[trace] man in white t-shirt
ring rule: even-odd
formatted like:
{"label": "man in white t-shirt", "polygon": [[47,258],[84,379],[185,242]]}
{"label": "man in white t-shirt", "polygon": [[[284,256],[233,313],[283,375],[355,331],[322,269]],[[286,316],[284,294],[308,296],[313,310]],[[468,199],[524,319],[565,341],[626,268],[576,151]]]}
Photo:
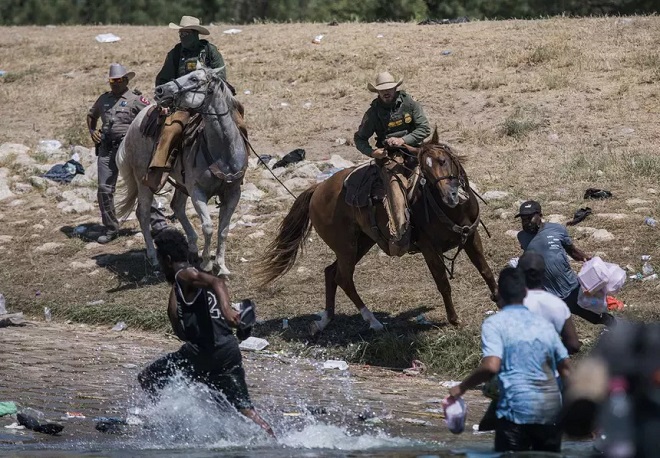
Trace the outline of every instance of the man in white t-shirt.
{"label": "man in white t-shirt", "polygon": [[518,268],[524,273],[527,289],[527,295],[522,304],[534,313],[542,316],[552,324],[570,354],[578,353],[582,345],[578,338],[569,308],[562,299],[544,290],[543,283],[545,272],[545,262],[543,256],[535,252],[528,251],[519,259]]}

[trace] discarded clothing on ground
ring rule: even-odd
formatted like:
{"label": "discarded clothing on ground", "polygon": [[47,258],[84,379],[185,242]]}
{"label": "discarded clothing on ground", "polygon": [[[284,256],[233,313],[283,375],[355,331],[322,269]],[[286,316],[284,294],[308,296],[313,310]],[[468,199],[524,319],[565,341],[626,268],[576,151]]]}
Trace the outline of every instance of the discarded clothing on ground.
{"label": "discarded clothing on ground", "polygon": [[599,189],[593,188],[589,188],[585,191],[584,195],[584,199],[603,199],[612,197],[612,193],[610,191]]}
{"label": "discarded clothing on ground", "polygon": [[22,413],[17,413],[17,419],[19,424],[26,427],[28,429],[45,434],[54,435],[59,434],[64,428],[64,426],[54,423],[42,423],[36,418],[26,414]]}
{"label": "discarded clothing on ground", "polygon": [[281,159],[274,164],[273,169],[281,167],[285,167],[291,164],[299,162],[305,159],[306,153],[304,149],[298,149],[294,150],[287,154]]}
{"label": "discarded clothing on ground", "polygon": [[0,402],[0,417],[7,415],[11,415],[17,413],[16,403],[9,401],[6,402]]}
{"label": "discarded clothing on ground", "polygon": [[592,209],[589,207],[583,207],[585,208],[581,208],[576,211],[572,220],[567,222],[566,225],[569,226],[575,225],[583,221],[588,216],[592,213]]}
{"label": "discarded clothing on ground", "polygon": [[47,172],[42,176],[55,182],[66,183],[70,183],[77,174],[84,174],[85,171],[82,164],[72,159],[63,164],[56,164]]}

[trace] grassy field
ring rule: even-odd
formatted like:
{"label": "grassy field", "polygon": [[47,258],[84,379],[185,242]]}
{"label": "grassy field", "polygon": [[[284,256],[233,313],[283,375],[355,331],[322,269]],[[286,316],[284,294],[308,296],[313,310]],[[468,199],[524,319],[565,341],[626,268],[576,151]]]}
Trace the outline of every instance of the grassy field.
{"label": "grassy field", "polygon": [[[513,216],[521,199],[534,198],[542,202],[545,215],[562,222],[570,219],[576,209],[588,205],[595,213],[571,231],[578,247],[639,272],[643,253],[659,259],[658,230],[643,225],[644,216],[657,216],[660,167],[660,21],[659,17],[634,17],[487,22],[431,26],[408,24],[343,24],[333,27],[320,24],[250,25],[234,36],[221,33],[226,27],[212,26],[210,40],[218,46],[228,64],[228,77],[246,108],[251,140],[259,153],[282,155],[295,148],[304,148],[310,160],[324,160],[335,154],[358,163],[363,159],[352,144],[352,137],[372,97],[365,84],[382,69],[404,77],[404,88],[419,100],[443,139],[468,158],[465,169],[481,193],[497,189],[509,194],[482,207],[483,218],[494,237],[484,240],[486,255],[495,273],[521,251],[508,231],[520,229]],[[447,324],[441,300],[420,255],[391,260],[373,249],[358,266],[355,278],[359,293],[389,329],[378,336],[368,332],[356,309],[342,293],[338,294],[338,317],[321,337],[310,341],[306,325],[324,304],[323,268],[333,261],[332,253],[314,233],[294,271],[268,289],[260,289],[252,277],[259,257],[292,202],[272,189],[259,203],[243,202],[238,214],[251,213],[257,226],[232,229],[227,250],[233,297],[254,297],[262,323],[255,334],[269,339],[272,348],[323,358],[331,357],[395,367],[407,367],[412,359],[421,359],[434,371],[451,376],[462,375],[479,361],[479,328],[488,310],[494,310],[485,284],[464,255],[459,256],[451,288],[462,326],[456,329]],[[40,316],[47,305],[57,319],[109,324],[122,320],[134,327],[164,331],[167,284],[148,276],[140,240],[132,237],[102,247],[66,237],[66,227],[99,220],[96,215],[61,215],[53,192],[34,190],[21,196],[19,206],[8,200],[0,203],[0,235],[13,236],[0,244],[0,290],[7,298],[7,306]],[[85,114],[98,95],[106,90],[108,64],[118,61],[137,73],[132,85],[151,97],[155,76],[167,52],[177,42],[176,32],[165,27],[100,26],[96,27],[0,27],[1,67],[8,72],[0,81],[0,142],[22,143],[34,148],[39,140],[55,138],[66,144],[91,146],[85,126]],[[659,281],[627,284],[618,296],[629,305],[622,315],[647,320],[660,318]],[[582,201],[587,187],[610,189],[615,198],[602,201]],[[577,318],[578,333],[591,345],[600,329]],[[615,238],[599,243],[582,226],[608,230]],[[100,44],[93,37],[111,31],[122,38],[118,43]],[[45,254],[34,249],[45,242],[62,243]],[[251,170],[246,181],[260,183],[262,171]],[[422,312],[435,326],[420,325],[415,318]],[[289,318],[290,328],[282,331],[281,319]],[[10,160],[5,162],[12,175],[18,170]],[[320,44],[311,43],[317,34],[325,35]],[[260,229],[266,237],[248,237]]]}

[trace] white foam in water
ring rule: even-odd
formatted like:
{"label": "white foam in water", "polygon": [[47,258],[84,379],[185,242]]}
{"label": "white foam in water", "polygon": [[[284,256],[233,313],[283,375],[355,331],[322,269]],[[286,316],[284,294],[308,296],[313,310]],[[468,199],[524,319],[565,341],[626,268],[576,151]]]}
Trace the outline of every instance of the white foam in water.
{"label": "white foam in water", "polygon": [[338,426],[319,424],[306,426],[302,431],[291,432],[282,436],[278,441],[279,444],[294,448],[314,448],[344,450],[364,450],[377,448],[414,446],[416,442],[401,438],[393,438],[381,432],[375,435],[366,434],[355,436],[350,435],[346,429]]}
{"label": "white foam in water", "polygon": [[214,394],[203,384],[189,381],[178,374],[160,393],[159,400],[154,404],[146,404],[140,415],[144,420],[150,440],[149,448],[209,447],[220,448],[253,446],[268,442],[267,436],[257,425],[239,413],[224,399],[220,405],[214,398]]}

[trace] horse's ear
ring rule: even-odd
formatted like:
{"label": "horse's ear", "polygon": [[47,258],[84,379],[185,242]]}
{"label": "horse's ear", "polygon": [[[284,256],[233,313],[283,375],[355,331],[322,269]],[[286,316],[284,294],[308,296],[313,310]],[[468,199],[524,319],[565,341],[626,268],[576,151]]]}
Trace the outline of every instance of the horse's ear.
{"label": "horse's ear", "polygon": [[437,125],[436,125],[431,139],[429,143],[432,144],[438,144],[439,142],[439,137],[438,132]]}
{"label": "horse's ear", "polygon": [[222,67],[216,68],[210,70],[214,77],[219,78],[221,78],[221,75],[224,70],[225,70],[225,66],[223,65]]}

